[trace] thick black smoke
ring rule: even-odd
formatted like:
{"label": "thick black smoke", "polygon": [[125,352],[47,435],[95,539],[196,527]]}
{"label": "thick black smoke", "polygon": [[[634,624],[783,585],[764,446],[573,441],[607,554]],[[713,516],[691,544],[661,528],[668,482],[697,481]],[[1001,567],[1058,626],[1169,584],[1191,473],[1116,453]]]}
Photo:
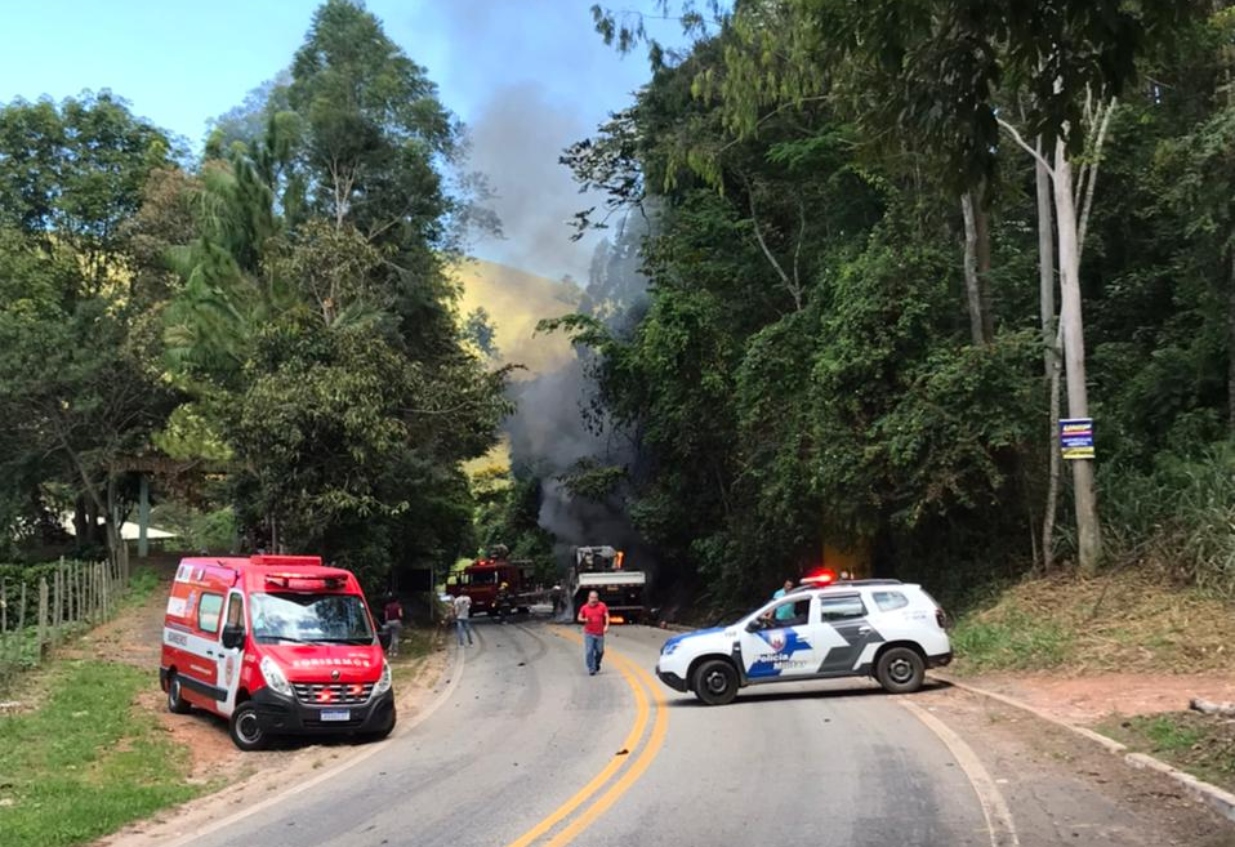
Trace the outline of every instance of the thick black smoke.
{"label": "thick black smoke", "polygon": [[[581,309],[624,331],[641,308],[647,285],[638,271],[637,245],[643,232],[615,229],[571,241],[570,221],[580,210],[603,203],[603,198],[584,195],[559,159],[567,147],[595,133],[612,112],[627,107],[634,89],[648,77],[642,55],[622,59],[596,35],[588,1],[536,0],[502,3],[491,0],[451,0],[434,8],[445,30],[436,33],[454,89],[470,92],[475,106],[466,113],[470,151],[469,168],[484,173],[495,196],[486,203],[500,217],[504,241],[476,244],[476,253],[486,258],[555,280],[567,276],[586,285]],[[649,568],[651,557],[627,517],[628,484],[601,502],[571,495],[561,480],[584,462],[635,469],[640,455],[630,435],[607,418],[584,414],[593,407],[595,387],[587,375],[586,351],[581,350],[564,368],[515,384],[518,411],[507,423],[513,469],[519,475],[532,474],[542,481],[541,525],[559,539],[559,558],[565,565],[572,546],[608,544],[626,550],[631,567]],[[650,0],[632,0],[631,7],[656,8]],[[500,326],[502,314],[492,316]]]}
{"label": "thick black smoke", "polygon": [[[539,523],[558,538],[558,559],[566,565],[573,546],[607,544],[627,551],[629,568],[654,571],[654,556],[631,522],[627,508],[643,457],[632,428],[614,421],[597,401],[597,387],[589,372],[594,353],[577,347],[575,357],[559,369],[517,386],[518,412],[506,423],[515,473],[531,473],[542,480],[543,497]],[[638,249],[647,228],[631,226],[614,232],[615,238],[603,241],[596,250],[581,310],[602,320],[619,338],[630,332],[646,304],[646,280],[639,271]],[[581,463],[624,469],[629,477],[602,500],[573,495],[563,480],[579,469]]]}
{"label": "thick black smoke", "polygon": [[595,31],[588,0],[448,0],[434,9],[436,50],[445,54],[452,89],[465,92],[474,105],[465,111],[471,149],[469,168],[484,172],[496,197],[488,202],[501,219],[505,240],[476,245],[482,257],[556,280],[568,275],[580,283],[587,278],[592,252],[601,238],[594,236],[572,244],[567,223],[574,214],[597,201],[581,196],[568,170],[558,164],[563,149],[592,134],[611,112],[626,107],[632,92],[648,77],[643,56],[620,57]]}

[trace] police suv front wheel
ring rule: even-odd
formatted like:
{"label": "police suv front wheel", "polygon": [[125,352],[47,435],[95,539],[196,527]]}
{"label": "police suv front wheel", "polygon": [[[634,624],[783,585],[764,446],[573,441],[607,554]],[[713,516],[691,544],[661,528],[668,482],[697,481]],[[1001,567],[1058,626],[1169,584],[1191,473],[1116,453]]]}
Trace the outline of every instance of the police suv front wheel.
{"label": "police suv front wheel", "polygon": [[237,705],[229,721],[229,733],[235,745],[243,751],[248,752],[264,750],[269,746],[270,738],[262,726],[255,706],[250,700]]}
{"label": "police suv front wheel", "polygon": [[729,662],[718,659],[703,662],[695,671],[692,688],[697,697],[706,705],[727,705],[735,699],[738,689],[738,678],[735,669]]}
{"label": "police suv front wheel", "polygon": [[915,650],[905,647],[893,647],[881,655],[876,667],[876,679],[884,689],[891,693],[911,693],[922,687],[925,675],[925,662]]}

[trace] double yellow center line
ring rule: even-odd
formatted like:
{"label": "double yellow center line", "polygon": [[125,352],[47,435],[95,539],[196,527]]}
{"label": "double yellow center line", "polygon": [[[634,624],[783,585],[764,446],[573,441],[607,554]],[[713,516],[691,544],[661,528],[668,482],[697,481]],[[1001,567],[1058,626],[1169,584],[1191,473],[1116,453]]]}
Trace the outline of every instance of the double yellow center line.
{"label": "double yellow center line", "polygon": [[[511,843],[507,847],[528,847],[549,833],[563,821],[571,820],[546,842],[544,847],[566,847],[620,799],[648,768],[663,744],[668,724],[666,702],[657,684],[647,672],[617,651],[606,649],[606,660],[619,670],[634,695],[636,708],[635,720],[623,744],[626,755],[617,755],[581,789],[557,809]],[[571,630],[555,629],[556,635],[581,644],[583,640]],[[640,747],[650,719],[652,723],[651,732]]]}

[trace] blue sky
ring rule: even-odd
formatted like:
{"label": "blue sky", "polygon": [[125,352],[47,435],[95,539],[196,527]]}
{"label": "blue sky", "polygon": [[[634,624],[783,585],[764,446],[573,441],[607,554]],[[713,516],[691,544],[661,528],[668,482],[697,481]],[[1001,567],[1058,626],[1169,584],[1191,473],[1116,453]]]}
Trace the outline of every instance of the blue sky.
{"label": "blue sky", "polygon": [[[572,246],[563,222],[584,203],[557,158],[562,147],[591,133],[609,112],[622,107],[648,75],[643,53],[623,58],[604,46],[592,29],[589,0],[368,0],[367,7],[382,19],[388,34],[439,83],[442,101],[474,129],[474,164],[488,174],[499,195],[496,206],[504,221],[506,240],[475,245],[476,254],[556,278],[567,273],[584,280],[593,241]],[[48,95],[56,99],[106,87],[131,102],[134,112],[198,144],[208,121],[240,103],[247,92],[289,65],[308,28],[318,0],[215,0],[211,4],[155,0],[41,0],[6,4],[2,14],[4,36],[0,50],[0,101]],[[621,8],[650,7],[649,0],[625,0]]]}

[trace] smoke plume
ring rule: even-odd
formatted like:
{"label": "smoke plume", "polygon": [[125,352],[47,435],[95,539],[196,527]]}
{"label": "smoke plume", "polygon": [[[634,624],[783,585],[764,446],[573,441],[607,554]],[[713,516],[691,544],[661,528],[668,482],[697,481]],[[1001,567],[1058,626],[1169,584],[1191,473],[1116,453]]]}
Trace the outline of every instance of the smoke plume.
{"label": "smoke plume", "polygon": [[[469,128],[470,168],[484,173],[495,196],[488,203],[501,220],[504,240],[479,243],[474,251],[481,257],[556,280],[568,276],[587,285],[580,308],[616,326],[628,320],[645,295],[645,282],[638,273],[637,244],[643,233],[612,230],[572,242],[569,222],[576,213],[604,199],[583,195],[559,159],[566,147],[593,134],[611,113],[627,106],[634,90],[648,78],[643,56],[620,57],[596,35],[588,1],[534,0],[506,3],[491,0],[452,0],[423,6],[418,27],[433,31],[432,47],[445,73],[442,86],[464,93],[471,106],[459,109]],[[559,537],[559,558],[566,563],[572,546],[609,544],[626,550],[631,567],[648,568],[651,560],[630,523],[621,491],[603,502],[572,496],[560,480],[582,460],[635,469],[639,458],[634,442],[608,420],[595,432],[586,423],[584,409],[591,409],[595,388],[585,372],[581,350],[562,368],[517,382],[513,390],[519,409],[506,425],[515,471],[532,473],[542,481],[541,525]],[[633,0],[630,6],[654,8],[650,0]],[[495,312],[492,317],[500,326],[504,315]]]}
{"label": "smoke plume", "polygon": [[[596,402],[597,386],[586,371],[591,352],[577,348],[575,357],[560,368],[517,386],[518,412],[506,423],[515,469],[530,471],[543,481],[540,524],[558,537],[558,560],[567,563],[573,546],[607,544],[627,551],[629,568],[654,571],[654,556],[631,522],[626,508],[632,482],[639,478],[641,458],[638,442],[628,428],[612,420]],[[604,239],[596,249],[581,310],[602,320],[618,338],[628,333],[646,303],[646,280],[638,270],[638,248],[647,230],[633,225],[616,230],[614,240]],[[583,461],[625,469],[629,478],[603,501],[573,495],[562,480]]]}

